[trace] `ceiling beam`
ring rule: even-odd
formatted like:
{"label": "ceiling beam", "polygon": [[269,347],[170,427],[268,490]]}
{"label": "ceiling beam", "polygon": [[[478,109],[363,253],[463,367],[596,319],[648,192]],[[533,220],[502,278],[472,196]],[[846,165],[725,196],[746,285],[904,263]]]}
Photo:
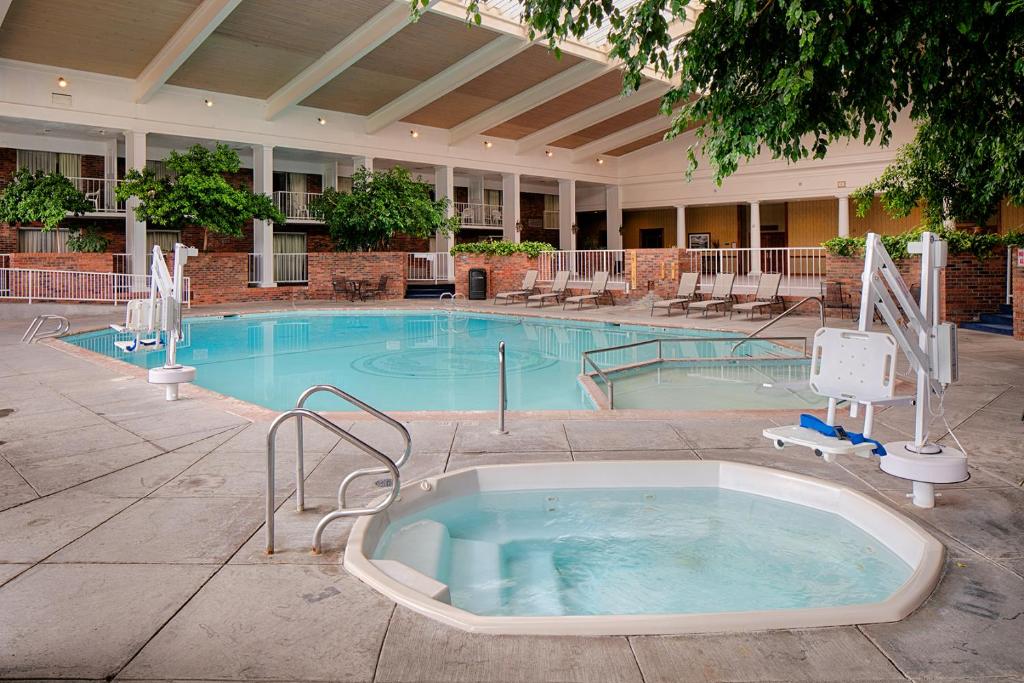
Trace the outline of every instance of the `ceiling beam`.
{"label": "ceiling beam", "polygon": [[530,47],[530,43],[512,35],[501,35],[441,72],[428,79],[369,115],[366,120],[366,133],[373,134],[432,103],[447,94],[497,66]]}
{"label": "ceiling beam", "polygon": [[457,125],[450,130],[450,144],[455,144],[492,128],[529,111],[569,91],[585,84],[612,71],[615,67],[590,61],[583,61],[532,87],[504,101]]}
{"label": "ceiling beam", "polygon": [[629,96],[623,96],[607,100],[520,139],[517,145],[517,153],[522,154],[546,145],[660,97],[669,90],[669,85],[663,82],[649,81]]}
{"label": "ceiling beam", "polygon": [[[395,0],[360,27],[349,34],[339,43],[267,99],[264,118],[271,121],[289,107],[300,102],[400,31],[410,23],[410,4],[404,0]],[[431,0],[431,5],[439,0]]]}
{"label": "ceiling beam", "polygon": [[11,5],[14,0],[0,0],[0,24],[1,26]]}
{"label": "ceiling beam", "polygon": [[134,97],[136,103],[145,103],[171,78],[176,71],[239,4],[242,0],[204,0],[193,12],[144,69],[135,80]]}
{"label": "ceiling beam", "polygon": [[600,156],[605,153],[644,138],[669,129],[672,124],[672,118],[658,114],[657,117],[638,123],[576,148],[572,150],[572,161],[576,163]]}

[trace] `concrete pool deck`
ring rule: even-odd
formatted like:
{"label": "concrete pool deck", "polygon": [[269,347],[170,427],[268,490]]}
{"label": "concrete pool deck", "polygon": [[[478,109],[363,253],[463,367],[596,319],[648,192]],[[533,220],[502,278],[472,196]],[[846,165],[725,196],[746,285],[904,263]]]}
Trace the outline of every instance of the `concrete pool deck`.
{"label": "concrete pool deck", "polygon": [[[0,610],[0,677],[150,680],[540,681],[849,680],[1024,680],[1024,346],[1008,338],[969,332],[960,334],[960,382],[949,391],[944,412],[969,454],[972,480],[945,488],[934,510],[914,509],[904,497],[910,485],[882,474],[874,463],[857,460],[829,466],[801,449],[774,451],[759,434],[764,426],[793,418],[792,413],[654,414],[617,416],[589,413],[512,415],[507,436],[494,436],[490,415],[410,416],[415,451],[406,470],[408,480],[474,464],[585,459],[712,458],[773,466],[847,484],[920,522],[947,546],[946,574],[931,598],[902,623],[720,635],[567,638],[469,635],[399,608],[343,571],[339,558],[350,523],[338,522],[327,529],[324,555],[310,556],[307,542],[317,519],[331,508],[341,476],[363,462],[348,446],[312,428],[307,429],[307,499],[311,512],[293,512],[291,429],[282,433],[278,472],[277,555],[262,553],[263,444],[271,413],[189,387],[173,405],[124,364],[68,352],[65,344],[18,345],[30,315],[7,305],[0,326]],[[647,308],[621,307],[565,313],[565,318],[650,323]],[[913,416],[908,408],[889,408],[877,417],[881,440],[909,437]],[[654,323],[747,331],[760,322],[658,316]],[[123,309],[90,308],[72,318],[75,330],[94,328],[123,317]],[[776,326],[779,335],[807,334],[817,326],[816,318],[796,317]],[[346,421],[360,437],[390,445],[388,434],[371,422]],[[269,310],[267,306],[237,305],[192,313]],[[480,305],[473,309],[517,314],[523,307]],[[355,307],[419,308],[422,304],[395,302]]]}

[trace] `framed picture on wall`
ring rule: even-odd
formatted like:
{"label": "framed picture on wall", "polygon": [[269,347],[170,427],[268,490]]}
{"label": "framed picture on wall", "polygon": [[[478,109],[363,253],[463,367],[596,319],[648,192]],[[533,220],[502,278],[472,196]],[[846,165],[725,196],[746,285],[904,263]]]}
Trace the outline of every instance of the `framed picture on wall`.
{"label": "framed picture on wall", "polygon": [[688,239],[688,249],[706,249],[711,247],[711,234],[706,232],[702,233],[691,233],[687,235]]}

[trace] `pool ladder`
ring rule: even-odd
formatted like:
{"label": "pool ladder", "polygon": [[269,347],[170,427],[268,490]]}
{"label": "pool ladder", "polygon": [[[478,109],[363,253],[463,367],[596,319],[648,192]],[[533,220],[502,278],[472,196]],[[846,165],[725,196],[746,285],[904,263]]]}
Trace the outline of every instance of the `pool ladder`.
{"label": "pool ladder", "polygon": [[[276,443],[277,432],[281,425],[293,418],[296,422],[297,449],[296,468],[296,495],[297,511],[304,512],[304,452],[303,421],[309,419],[355,446],[379,462],[380,466],[363,468],[350,472],[341,482],[338,492],[338,509],[324,516],[317,525],[313,534],[312,549],[314,554],[320,554],[322,535],[328,524],[342,518],[376,514],[386,509],[397,499],[400,491],[400,468],[408,461],[411,451],[411,437],[408,431],[402,424],[357,398],[332,385],[314,385],[305,390],[298,399],[296,407],[278,416],[272,423],[267,436],[266,545],[266,554],[274,554],[275,475]],[[395,429],[401,436],[404,442],[404,450],[400,457],[394,460],[317,412],[303,407],[312,395],[322,392],[330,393],[346,401]],[[392,484],[386,497],[375,505],[353,508],[346,506],[346,492],[352,482],[361,477],[378,474],[390,474]]]}
{"label": "pool ladder", "polygon": [[[70,322],[66,317],[59,315],[39,315],[32,321],[21,340],[22,343],[33,343],[41,339],[62,337],[68,333],[70,329]],[[43,326],[52,320],[58,324],[55,328],[49,330],[41,331]]]}

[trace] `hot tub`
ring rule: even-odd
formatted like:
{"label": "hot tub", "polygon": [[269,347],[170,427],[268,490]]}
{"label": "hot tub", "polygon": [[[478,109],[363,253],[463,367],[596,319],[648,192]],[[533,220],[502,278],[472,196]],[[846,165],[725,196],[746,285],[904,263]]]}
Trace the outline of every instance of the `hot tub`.
{"label": "hot tub", "polygon": [[720,461],[610,461],[486,466],[465,469],[403,486],[399,500],[383,513],[357,520],[345,551],[347,570],[398,603],[437,620],[469,631],[511,634],[639,635],[828,626],[901,620],[923,602],[939,580],[944,550],[939,542],[914,523],[869,498],[843,486],[773,469]]}

